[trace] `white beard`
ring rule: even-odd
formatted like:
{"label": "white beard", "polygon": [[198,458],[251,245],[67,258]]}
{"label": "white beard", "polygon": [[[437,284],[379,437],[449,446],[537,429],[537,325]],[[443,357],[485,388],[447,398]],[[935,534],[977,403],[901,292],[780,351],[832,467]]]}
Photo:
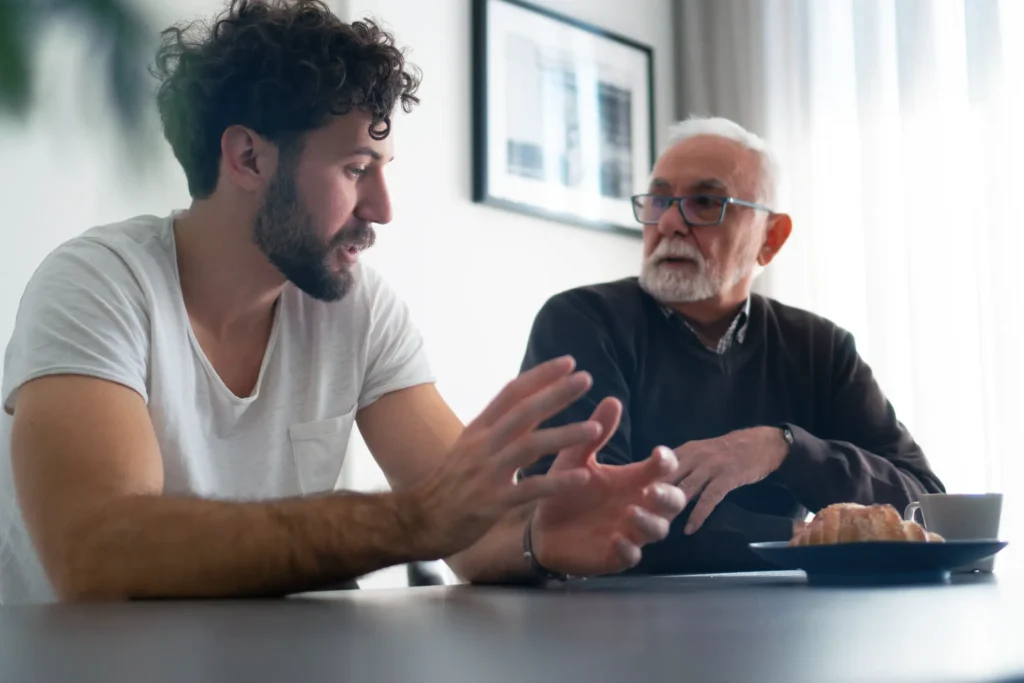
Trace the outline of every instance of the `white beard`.
{"label": "white beard", "polygon": [[[710,268],[705,258],[693,244],[677,239],[669,239],[662,241],[652,254],[644,260],[639,280],[640,287],[658,301],[668,304],[689,303],[709,299],[734,286],[751,272],[753,267],[738,269],[728,277],[717,268]],[[681,267],[661,263],[666,257],[689,258],[694,265]]]}

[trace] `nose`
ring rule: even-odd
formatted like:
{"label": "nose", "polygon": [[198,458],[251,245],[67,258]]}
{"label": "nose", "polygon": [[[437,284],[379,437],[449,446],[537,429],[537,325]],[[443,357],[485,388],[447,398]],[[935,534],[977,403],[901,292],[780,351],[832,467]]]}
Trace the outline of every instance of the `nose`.
{"label": "nose", "polygon": [[681,211],[679,209],[678,205],[674,204],[667,209],[660,217],[657,225],[658,231],[663,237],[670,237],[674,235],[678,235],[684,237],[690,234],[690,229],[683,219]]}
{"label": "nose", "polygon": [[378,224],[388,224],[392,219],[392,207],[389,192],[382,173],[375,173],[370,183],[365,183],[362,187],[356,213],[361,219]]}

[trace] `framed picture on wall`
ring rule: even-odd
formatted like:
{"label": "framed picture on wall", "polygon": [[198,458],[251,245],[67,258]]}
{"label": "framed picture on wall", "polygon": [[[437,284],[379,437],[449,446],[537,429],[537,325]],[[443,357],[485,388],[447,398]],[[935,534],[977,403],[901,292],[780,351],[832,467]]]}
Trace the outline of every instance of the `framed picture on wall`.
{"label": "framed picture on wall", "polygon": [[654,158],[654,124],[653,61],[651,48],[615,34],[519,0],[473,0],[474,160],[473,201],[560,221],[639,235],[642,227],[633,218],[630,196],[645,189]]}

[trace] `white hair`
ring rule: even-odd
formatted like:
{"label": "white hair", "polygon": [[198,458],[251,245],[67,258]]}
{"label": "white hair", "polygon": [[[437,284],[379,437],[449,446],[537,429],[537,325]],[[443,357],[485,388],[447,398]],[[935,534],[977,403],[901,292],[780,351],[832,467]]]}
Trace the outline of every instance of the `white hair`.
{"label": "white hair", "polygon": [[765,140],[734,122],[725,118],[692,116],[687,119],[671,125],[669,129],[669,145],[671,146],[688,139],[700,136],[713,136],[735,141],[748,150],[755,152],[760,158],[759,196],[755,199],[773,209],[777,191],[778,165],[775,155]]}

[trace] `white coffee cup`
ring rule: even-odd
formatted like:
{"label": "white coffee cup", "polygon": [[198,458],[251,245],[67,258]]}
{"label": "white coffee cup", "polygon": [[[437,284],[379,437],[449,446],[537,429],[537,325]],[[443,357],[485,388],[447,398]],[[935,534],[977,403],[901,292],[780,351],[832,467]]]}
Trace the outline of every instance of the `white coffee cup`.
{"label": "white coffee cup", "polygon": [[[914,502],[907,506],[904,515],[905,520],[914,520],[918,508],[922,512],[924,525],[927,530],[938,534],[947,540],[971,540],[998,539],[1002,502],[1002,493],[989,493],[985,494],[923,494],[919,502]],[[993,569],[994,555],[956,571],[977,570],[990,573]]]}

